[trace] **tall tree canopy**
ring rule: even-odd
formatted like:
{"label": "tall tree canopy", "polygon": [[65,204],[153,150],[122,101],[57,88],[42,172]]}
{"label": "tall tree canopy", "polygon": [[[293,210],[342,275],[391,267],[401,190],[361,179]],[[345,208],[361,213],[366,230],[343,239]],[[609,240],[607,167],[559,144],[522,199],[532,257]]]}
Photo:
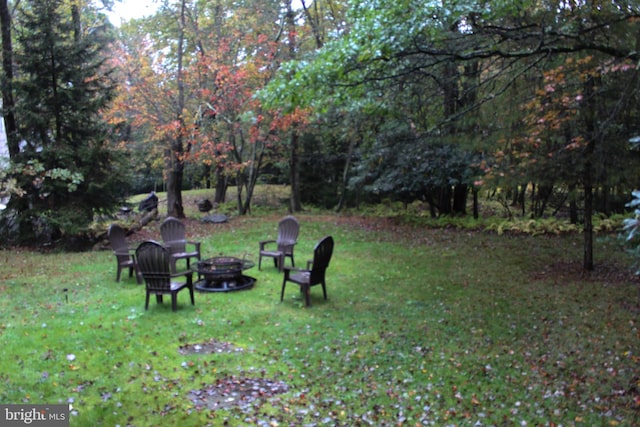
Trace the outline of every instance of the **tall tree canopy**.
{"label": "tall tree canopy", "polygon": [[[428,140],[457,145],[456,151],[468,152],[468,169],[477,171],[468,181],[501,186],[505,181],[488,181],[489,176],[499,178],[512,171],[511,182],[542,184],[539,188],[580,188],[585,234],[585,268],[593,269],[591,216],[594,210],[594,193],[617,184],[614,173],[604,174],[601,165],[623,158],[626,139],[637,132],[638,125],[629,119],[638,113],[637,66],[640,7],[634,2],[576,2],[524,0],[513,2],[477,1],[437,2],[367,0],[350,2],[346,21],[349,32],[326,43],[311,60],[289,62],[282,67],[282,73],[261,93],[267,102],[279,105],[282,99],[313,108],[321,115],[330,110],[358,111],[366,115],[377,105],[377,115],[388,129],[398,128],[398,135],[361,147],[371,168],[357,168],[370,178],[372,172],[382,180],[363,187],[376,191],[387,187],[388,194],[403,195],[406,181],[386,152],[394,152],[394,159],[416,158],[412,153],[420,141]],[[461,181],[451,174],[435,173],[446,160],[443,150],[421,150],[424,167],[410,169],[425,184],[438,180],[457,189]],[[513,158],[528,159],[529,171],[514,167]],[[428,185],[411,185],[426,195],[433,191]],[[494,162],[507,152],[512,163]],[[386,161],[372,161],[377,154]],[[484,178],[479,170],[491,173]],[[531,161],[535,149],[535,163]],[[495,167],[509,165],[508,169]]]}
{"label": "tall tree canopy", "polygon": [[[238,2],[220,0],[215,2],[181,1],[179,9],[168,3],[156,15],[123,28],[122,51],[118,57],[126,79],[112,113],[115,119],[127,122],[136,132],[145,131],[151,146],[157,149],[164,147],[165,175],[168,184],[173,173],[185,166],[186,162],[198,162],[215,173],[218,199],[224,197],[224,187],[233,179],[238,189],[238,211],[243,214],[249,212],[252,193],[261,169],[267,160],[267,149],[272,147],[278,123],[283,123],[276,112],[265,111],[253,94],[267,82],[282,60],[282,35],[284,24],[280,2],[275,0]],[[170,215],[181,216],[182,212],[175,210],[173,200],[180,201],[180,181],[167,189]]]}

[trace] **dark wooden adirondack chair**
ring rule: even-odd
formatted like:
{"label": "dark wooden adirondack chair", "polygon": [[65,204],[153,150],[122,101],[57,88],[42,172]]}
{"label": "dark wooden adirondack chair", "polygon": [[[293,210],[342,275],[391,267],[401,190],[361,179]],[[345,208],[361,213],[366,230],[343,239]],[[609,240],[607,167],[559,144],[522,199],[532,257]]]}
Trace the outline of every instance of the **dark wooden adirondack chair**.
{"label": "dark wooden adirondack chair", "polygon": [[[136,250],[136,256],[141,274],[145,282],[146,288],[145,310],[148,309],[150,296],[154,294],[159,305],[163,302],[163,295],[167,294],[171,296],[172,302],[172,310],[177,311],[177,294],[184,289],[188,289],[190,293],[191,303],[194,306],[194,297],[193,274],[191,270],[183,271],[179,273],[173,273],[171,269],[172,258],[170,253],[167,248],[156,242],[152,241],[147,241],[140,244]],[[180,277],[184,277],[184,281],[175,281],[175,279]]]}
{"label": "dark wooden adirondack chair", "polygon": [[122,269],[129,269],[129,277],[132,277],[135,272],[136,276],[137,283],[142,283],[136,260],[134,249],[129,247],[126,238],[125,230],[117,224],[111,224],[108,229],[107,236],[117,261],[117,272],[116,279],[119,283],[121,276]]}
{"label": "dark wooden adirondack chair", "polygon": [[[177,261],[185,258],[187,269],[190,269],[190,258],[201,259],[200,248],[202,242],[191,241],[186,239],[186,226],[179,220],[172,217],[168,217],[162,222],[160,229],[163,242],[168,249],[171,255],[171,264],[172,272],[177,272]],[[191,251],[186,250],[190,246]]]}
{"label": "dark wooden adirondack chair", "polygon": [[281,301],[283,301],[286,283],[291,282],[295,283],[300,286],[300,289],[304,295],[306,306],[311,306],[310,295],[310,287],[317,285],[321,285],[323,290],[324,299],[327,299],[325,276],[333,252],[334,242],[332,236],[326,236],[315,245],[314,252],[314,259],[308,262],[306,270],[284,267],[284,276],[281,293]]}
{"label": "dark wooden adirondack chair", "polygon": [[294,216],[287,216],[280,221],[278,225],[278,234],[276,240],[265,240],[259,242],[259,271],[261,268],[261,261],[263,257],[270,257],[274,259],[274,263],[282,272],[285,257],[289,257],[293,266],[295,266],[294,259],[294,246],[296,245],[299,232],[299,223]]}

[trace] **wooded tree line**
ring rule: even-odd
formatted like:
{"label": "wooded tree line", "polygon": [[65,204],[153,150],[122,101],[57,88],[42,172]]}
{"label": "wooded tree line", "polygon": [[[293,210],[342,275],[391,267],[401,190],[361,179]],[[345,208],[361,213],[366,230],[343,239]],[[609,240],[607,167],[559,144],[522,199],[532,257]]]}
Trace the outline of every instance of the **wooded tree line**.
{"label": "wooded tree line", "polygon": [[[2,2],[4,101],[22,100],[20,81],[11,74],[27,75],[26,60],[15,60],[27,45],[18,37],[29,28],[21,12],[52,7],[71,26],[55,28],[65,43],[93,40],[99,34],[113,37],[93,54],[100,67],[75,66],[114,83],[112,98],[106,93],[92,123],[108,124],[105,145],[111,155],[126,154],[130,163],[124,176],[134,187],[150,189],[143,176],[159,176],[168,193],[168,215],[184,216],[181,190],[194,182],[215,187],[215,200],[223,200],[229,183],[238,186],[238,213],[250,213],[254,186],[261,181],[291,184],[290,210],[299,211],[305,202],[340,208],[387,199],[427,202],[432,216],[465,214],[480,191],[496,196],[522,214],[538,217],[561,211],[585,228],[585,268],[593,265],[590,247],[592,213],[620,211],[638,181],[637,155],[629,141],[638,135],[639,4],[628,1],[464,1],[448,2],[348,0],[178,0],[161,2],[157,14],[113,28],[104,20],[102,3],[75,0]],[[12,141],[12,164],[21,165],[20,157],[32,158],[51,141],[35,143],[34,135],[17,132],[20,127],[32,128],[17,101],[15,109],[4,108],[8,130],[15,119],[16,137]],[[51,176],[53,168],[73,172],[72,159],[58,159],[39,172],[71,195],[80,189],[69,188],[69,176],[84,185],[89,174]],[[52,203],[20,182],[4,179],[4,188]],[[34,202],[20,196],[18,212],[32,212]],[[6,177],[33,177],[33,173],[22,165]],[[10,40],[16,44],[14,59],[7,55]],[[19,148],[20,140],[36,147],[29,152]]]}

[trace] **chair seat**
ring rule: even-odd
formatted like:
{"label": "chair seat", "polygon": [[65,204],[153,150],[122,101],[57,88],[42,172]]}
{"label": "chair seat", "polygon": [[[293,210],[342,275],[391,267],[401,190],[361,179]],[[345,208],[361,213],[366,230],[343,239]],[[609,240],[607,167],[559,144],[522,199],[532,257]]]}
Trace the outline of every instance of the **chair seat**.
{"label": "chair seat", "polygon": [[136,272],[137,278],[138,283],[142,282],[137,271],[138,268],[135,261],[131,260],[128,261],[120,262],[119,264],[119,268],[122,269],[129,269],[133,272]]}
{"label": "chair seat", "polygon": [[176,291],[187,286],[188,286],[188,284],[184,282],[172,282],[171,281],[170,286],[171,291]]}
{"label": "chair seat", "polygon": [[310,281],[310,271],[303,271],[295,273],[294,273],[289,276],[289,281],[300,284],[308,284]]}
{"label": "chair seat", "polygon": [[199,252],[195,251],[193,252],[178,252],[172,253],[172,256],[176,258],[198,257],[200,256]]}
{"label": "chair seat", "polygon": [[261,254],[262,256],[275,257],[280,257],[283,253],[280,251],[262,251]]}
{"label": "chair seat", "polygon": [[[170,285],[169,292],[175,292],[180,290],[188,285],[186,282],[171,282]],[[150,292],[155,293],[167,293],[167,289],[150,289]]]}

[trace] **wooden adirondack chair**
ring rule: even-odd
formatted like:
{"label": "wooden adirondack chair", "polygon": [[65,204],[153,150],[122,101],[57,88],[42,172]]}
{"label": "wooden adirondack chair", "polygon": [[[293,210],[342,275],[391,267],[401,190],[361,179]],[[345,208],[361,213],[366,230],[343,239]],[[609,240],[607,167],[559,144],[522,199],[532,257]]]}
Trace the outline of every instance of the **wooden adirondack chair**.
{"label": "wooden adirondack chair", "polygon": [[[168,249],[157,242],[151,241],[147,241],[140,244],[136,250],[136,256],[141,274],[145,282],[146,288],[145,310],[148,309],[150,296],[155,294],[158,304],[163,303],[163,295],[167,294],[171,296],[172,302],[172,310],[177,311],[177,294],[184,289],[188,289],[190,293],[191,304],[194,305],[193,271],[188,270],[177,273],[172,272],[171,268],[172,260],[171,255]],[[176,281],[175,278],[184,277],[184,281]]]}
{"label": "wooden adirondack chair", "polygon": [[263,257],[270,257],[274,259],[274,265],[282,271],[284,264],[284,259],[288,256],[291,260],[292,266],[295,266],[294,259],[294,246],[296,245],[299,232],[299,222],[294,216],[287,216],[280,221],[278,225],[278,234],[276,240],[264,240],[259,242],[259,270],[261,270],[261,261]]}
{"label": "wooden adirondack chair", "polygon": [[306,306],[311,306],[310,293],[310,287],[317,285],[321,285],[323,290],[324,299],[327,299],[325,274],[330,262],[334,246],[334,239],[330,236],[326,236],[317,243],[314,249],[314,255],[313,260],[309,261],[307,265],[307,269],[303,270],[286,267],[284,269],[284,275],[281,293],[281,300],[283,302],[286,283],[292,282],[300,286],[301,291],[304,294]]}
{"label": "wooden adirondack chair", "polygon": [[[202,259],[200,251],[201,242],[186,240],[186,226],[179,220],[172,217],[168,217],[162,222],[160,229],[163,243],[168,249],[171,255],[171,262],[172,272],[177,272],[177,261],[185,258],[187,269],[190,268],[190,258]],[[193,249],[188,251],[187,248]]]}
{"label": "wooden adirondack chair", "polygon": [[121,277],[121,273],[123,269],[129,269],[129,277],[132,277],[135,272],[136,276],[137,283],[142,283],[136,260],[134,249],[129,247],[126,238],[125,230],[119,224],[111,224],[108,229],[107,234],[108,238],[117,262],[117,270],[116,281],[119,282]]}

